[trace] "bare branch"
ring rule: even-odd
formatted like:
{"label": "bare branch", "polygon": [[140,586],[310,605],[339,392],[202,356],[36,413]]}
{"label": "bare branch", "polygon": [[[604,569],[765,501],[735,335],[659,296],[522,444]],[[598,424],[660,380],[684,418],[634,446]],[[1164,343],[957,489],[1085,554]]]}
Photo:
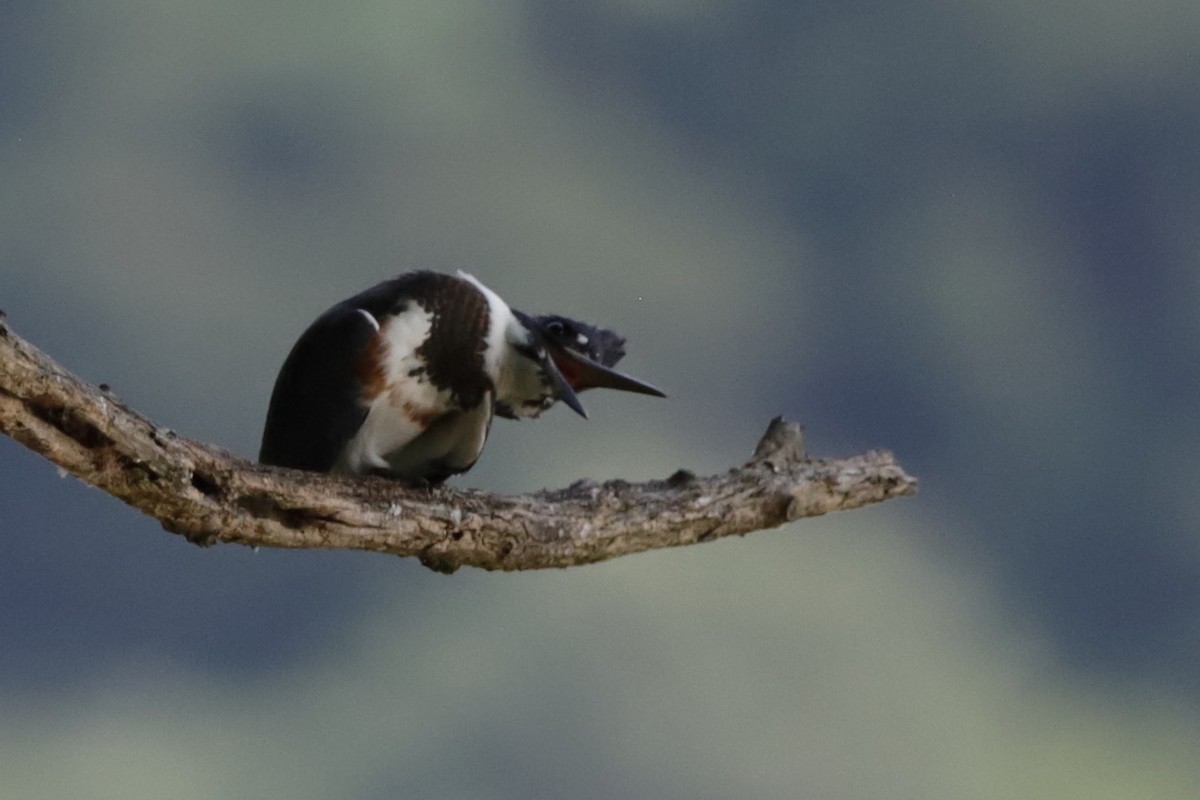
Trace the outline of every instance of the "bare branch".
{"label": "bare branch", "polygon": [[712,540],[915,493],[917,483],[883,450],[841,460],[810,460],[804,456],[800,425],[774,419],[749,462],[719,475],[698,477],[683,469],[666,479],[640,483],[579,481],[564,489],[512,496],[460,489],[413,490],[381,478],[343,478],[262,466],[205,443],[182,438],[128,408],[103,386],[88,385],[11,331],[0,314],[0,430],[80,478],[159,520],[164,528],[205,546],[222,542],[285,548],[350,548],[417,557],[428,567],[449,573],[462,565],[504,570],[562,567],[599,561],[634,552]]}

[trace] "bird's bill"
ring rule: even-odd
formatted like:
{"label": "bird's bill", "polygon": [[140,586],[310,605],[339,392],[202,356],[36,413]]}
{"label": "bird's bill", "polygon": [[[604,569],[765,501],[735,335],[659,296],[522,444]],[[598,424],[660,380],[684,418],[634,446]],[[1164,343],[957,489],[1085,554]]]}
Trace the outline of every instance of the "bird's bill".
{"label": "bird's bill", "polygon": [[[564,381],[571,389],[573,398],[575,393],[592,388],[607,388],[661,397],[666,397],[665,393],[652,385],[621,372],[593,361],[569,349],[555,347],[550,349],[551,359]],[[577,406],[567,401],[573,408]]]}
{"label": "bird's bill", "polygon": [[549,358],[546,363],[546,370],[554,383],[557,396],[579,415],[587,420],[588,416],[571,384],[560,370],[557,358]]}

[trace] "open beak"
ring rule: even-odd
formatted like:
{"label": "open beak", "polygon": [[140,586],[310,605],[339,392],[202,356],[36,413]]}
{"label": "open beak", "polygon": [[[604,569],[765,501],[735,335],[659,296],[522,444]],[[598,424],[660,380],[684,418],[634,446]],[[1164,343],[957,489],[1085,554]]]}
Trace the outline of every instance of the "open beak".
{"label": "open beak", "polygon": [[547,361],[546,368],[555,386],[558,398],[564,401],[568,406],[585,419],[589,418],[570,383],[560,370],[557,357],[552,357]]}
{"label": "open beak", "polygon": [[649,384],[626,374],[593,361],[566,348],[550,347],[550,360],[554,368],[550,371],[558,389],[560,398],[583,417],[588,417],[579,401],[576,393],[591,388],[608,388],[662,397],[666,396],[664,392]]}

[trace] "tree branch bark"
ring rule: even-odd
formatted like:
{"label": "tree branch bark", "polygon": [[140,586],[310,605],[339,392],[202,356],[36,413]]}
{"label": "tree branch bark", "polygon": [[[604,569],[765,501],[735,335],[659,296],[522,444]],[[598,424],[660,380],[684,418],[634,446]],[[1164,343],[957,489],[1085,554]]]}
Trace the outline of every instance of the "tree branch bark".
{"label": "tree branch bark", "polygon": [[330,476],[263,466],[160,427],[120,402],[106,387],[87,384],[11,331],[0,314],[0,430],[75,476],[159,520],[164,528],[201,545],[229,542],[258,547],[361,549],[415,557],[432,569],[450,573],[464,564],[490,570],[518,570],[579,565],[651,549],[689,544],[775,527],[790,521],[914,494],[917,484],[884,450],[840,460],[811,460],[804,455],[801,426],[775,418],[748,463],[718,475],[699,477],[683,469],[668,478],[643,483],[578,481],[566,488],[513,496],[458,489],[413,490],[382,478]]}

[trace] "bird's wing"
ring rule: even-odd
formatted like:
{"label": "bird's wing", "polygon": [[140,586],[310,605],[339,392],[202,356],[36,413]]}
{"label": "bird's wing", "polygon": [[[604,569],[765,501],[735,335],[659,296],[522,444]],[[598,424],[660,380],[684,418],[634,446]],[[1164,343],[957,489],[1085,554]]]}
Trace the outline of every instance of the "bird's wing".
{"label": "bird's wing", "polygon": [[340,453],[362,424],[368,410],[362,395],[361,363],[368,344],[378,331],[378,323],[372,315],[347,302],[332,308],[312,323],[292,348],[276,380],[269,407],[259,458],[265,464],[324,472],[332,469]]}

